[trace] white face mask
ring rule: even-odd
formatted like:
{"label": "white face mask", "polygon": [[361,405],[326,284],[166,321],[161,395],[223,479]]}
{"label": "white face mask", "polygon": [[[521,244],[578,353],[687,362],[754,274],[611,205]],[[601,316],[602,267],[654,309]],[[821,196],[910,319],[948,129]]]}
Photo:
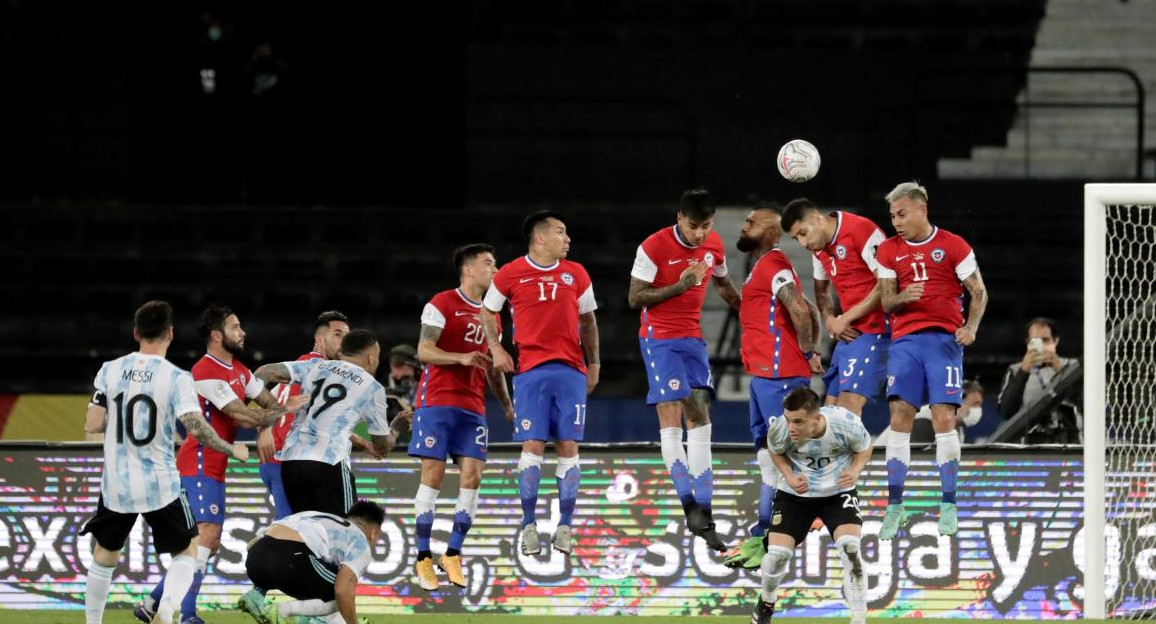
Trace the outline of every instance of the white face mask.
{"label": "white face mask", "polygon": [[974,406],[969,408],[965,417],[964,421],[967,426],[971,426],[979,422],[982,416],[982,406]]}

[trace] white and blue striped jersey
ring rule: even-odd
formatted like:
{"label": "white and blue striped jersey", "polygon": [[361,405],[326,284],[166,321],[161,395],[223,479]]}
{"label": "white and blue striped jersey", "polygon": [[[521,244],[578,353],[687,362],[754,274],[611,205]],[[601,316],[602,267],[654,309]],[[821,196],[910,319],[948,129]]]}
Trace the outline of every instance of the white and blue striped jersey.
{"label": "white and blue striped jersey", "polygon": [[104,440],[105,459],[101,490],[105,507],[119,513],[143,513],[163,508],[180,495],[180,481],[174,453],[175,427],[177,416],[186,413],[200,414],[198,398],[191,375],[175,366],[162,357],[135,352],[103,364],[94,381],[95,391],[90,405],[99,405],[107,409],[107,427]]}
{"label": "white and blue striped jersey", "polygon": [[[372,560],[371,548],[362,530],[354,523],[339,516],[315,511],[309,511],[294,514],[275,522],[293,530],[300,534],[303,541],[318,559],[340,566],[348,566],[359,580]],[[318,566],[318,573],[327,578],[332,574],[327,570]],[[258,531],[257,537],[263,537],[268,529]]]}
{"label": "white and blue striped jersey", "polygon": [[784,455],[792,465],[795,473],[803,474],[808,480],[808,492],[799,495],[784,478],[779,480],[779,490],[799,496],[816,498],[836,495],[845,490],[837,485],[838,475],[850,467],[853,455],[871,447],[871,438],[859,418],[851,412],[838,406],[824,406],[819,409],[827,421],[826,431],[819,438],[806,440],[796,445],[789,437],[787,418],[771,418],[768,427],[768,448],[771,453]]}
{"label": "white and blue striped jersey", "polygon": [[317,359],[282,363],[289,369],[292,383],[300,385],[302,393],[310,395],[310,401],[296,416],[281,451],[277,455],[278,460],[312,460],[333,465],[349,460],[351,448],[350,436],[359,422],[366,422],[370,435],[387,435],[389,431],[386,390],[369,372],[347,361]]}

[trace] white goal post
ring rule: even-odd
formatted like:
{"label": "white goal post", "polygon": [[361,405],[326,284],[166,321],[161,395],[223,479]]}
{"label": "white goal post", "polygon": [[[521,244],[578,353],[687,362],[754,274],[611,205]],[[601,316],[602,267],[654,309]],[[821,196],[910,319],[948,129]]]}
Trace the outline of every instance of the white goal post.
{"label": "white goal post", "polygon": [[[1108,511],[1106,492],[1109,459],[1108,455],[1109,401],[1109,386],[1108,371],[1109,334],[1118,327],[1109,328],[1108,324],[1120,322],[1109,314],[1109,255],[1115,251],[1108,248],[1109,207],[1156,205],[1156,184],[1089,184],[1085,185],[1084,240],[1084,318],[1083,353],[1085,374],[1083,379],[1084,423],[1084,591],[1084,617],[1088,619],[1104,619],[1107,614],[1108,585],[1106,573],[1106,561],[1109,554],[1119,557],[1119,553],[1109,553],[1106,538]],[[1152,303],[1144,302],[1139,307],[1139,312],[1150,309]],[[1139,292],[1136,296],[1151,298],[1156,294]],[[1148,349],[1156,350],[1156,345],[1147,345]],[[1124,262],[1114,262],[1120,267]]]}

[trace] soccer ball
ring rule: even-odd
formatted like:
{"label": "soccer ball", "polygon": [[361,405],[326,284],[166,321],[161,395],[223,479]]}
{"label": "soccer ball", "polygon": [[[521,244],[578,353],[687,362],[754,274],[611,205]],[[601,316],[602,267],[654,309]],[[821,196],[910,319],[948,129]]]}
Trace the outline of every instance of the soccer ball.
{"label": "soccer ball", "polygon": [[796,139],[788,142],[780,148],[777,158],[777,167],[780,174],[789,181],[798,183],[810,180],[817,174],[820,166],[820,154],[813,144],[805,140]]}

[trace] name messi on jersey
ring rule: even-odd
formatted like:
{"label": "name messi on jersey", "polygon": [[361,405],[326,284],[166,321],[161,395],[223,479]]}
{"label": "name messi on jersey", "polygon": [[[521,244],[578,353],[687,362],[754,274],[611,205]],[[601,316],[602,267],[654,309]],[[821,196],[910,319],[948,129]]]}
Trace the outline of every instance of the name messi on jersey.
{"label": "name messi on jersey", "polygon": [[126,370],[122,372],[122,380],[137,383],[149,383],[152,381],[153,371],[141,370]]}
{"label": "name messi on jersey", "polygon": [[343,367],[340,362],[332,362],[323,364],[318,367],[321,371],[334,374],[359,385],[363,383],[364,379],[361,375],[354,371]]}

